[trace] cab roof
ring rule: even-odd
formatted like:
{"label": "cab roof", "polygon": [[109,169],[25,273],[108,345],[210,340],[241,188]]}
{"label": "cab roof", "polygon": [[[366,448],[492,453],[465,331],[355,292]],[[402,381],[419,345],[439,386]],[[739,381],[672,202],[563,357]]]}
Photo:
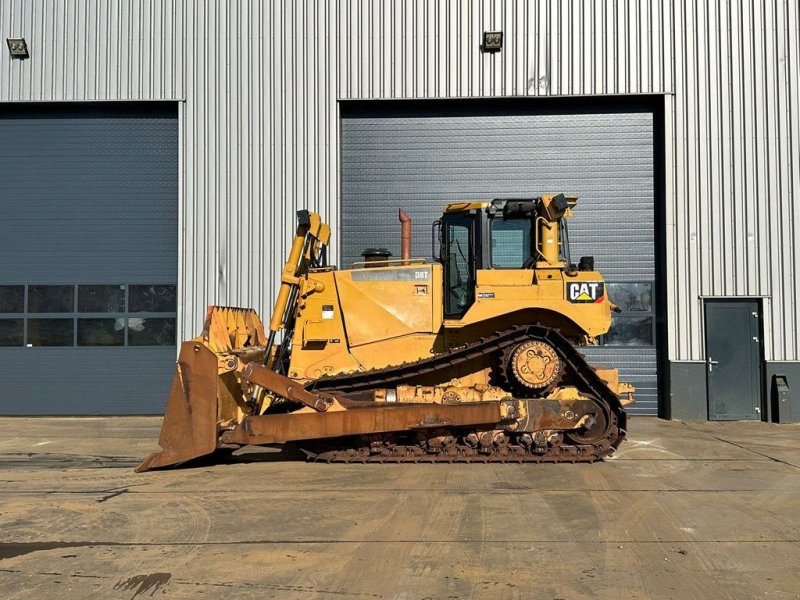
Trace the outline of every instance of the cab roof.
{"label": "cab roof", "polygon": [[464,201],[460,202],[450,203],[444,206],[443,213],[449,213],[473,210],[481,210],[486,208],[490,205],[491,201]]}
{"label": "cab roof", "polygon": [[[536,198],[517,199],[511,198],[489,200],[473,201],[465,201],[450,203],[446,204],[443,209],[443,213],[453,213],[474,210],[483,210],[493,205],[495,208],[500,209],[509,201],[536,201],[540,199],[552,198],[557,194],[549,194]],[[578,198],[573,196],[565,197],[569,203],[570,209],[576,205]]]}

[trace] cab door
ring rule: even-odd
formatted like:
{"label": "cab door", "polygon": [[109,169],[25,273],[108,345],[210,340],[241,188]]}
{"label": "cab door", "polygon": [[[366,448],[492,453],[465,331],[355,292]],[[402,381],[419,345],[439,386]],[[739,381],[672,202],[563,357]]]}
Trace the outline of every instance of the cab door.
{"label": "cab door", "polygon": [[445,318],[452,319],[461,319],[475,301],[476,259],[475,248],[479,247],[477,237],[477,217],[474,212],[468,213],[447,214],[443,219],[443,247],[442,258],[444,265],[444,310]]}

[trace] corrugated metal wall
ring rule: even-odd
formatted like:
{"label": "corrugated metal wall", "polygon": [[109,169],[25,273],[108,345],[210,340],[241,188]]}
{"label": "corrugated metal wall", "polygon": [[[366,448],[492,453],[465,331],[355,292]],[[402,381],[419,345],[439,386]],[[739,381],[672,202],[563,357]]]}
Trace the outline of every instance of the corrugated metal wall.
{"label": "corrugated metal wall", "polygon": [[699,295],[764,295],[765,352],[767,360],[800,360],[800,305],[797,298],[800,285],[800,206],[800,9],[797,1],[750,2],[746,0],[728,1],[675,2],[673,97],[668,98],[672,121],[667,128],[672,150],[668,155],[668,283],[670,311],[670,359],[702,359],[702,314]]}
{"label": "corrugated metal wall", "polygon": [[[666,119],[668,291],[670,359],[702,359],[701,295],[765,295],[767,360],[797,360],[800,307],[796,299],[800,261],[796,200],[800,191],[800,33],[797,1],[629,0],[586,1],[374,0],[239,2],[187,0],[130,0],[124,4],[86,0],[0,0],[0,27],[4,36],[25,36],[31,48],[31,59],[11,61],[7,52],[0,52],[0,101],[182,99],[183,168],[181,218],[183,335],[197,330],[205,302],[253,305],[267,311],[289,239],[294,209],[305,205],[323,212],[338,230],[338,99],[463,97],[507,95],[530,96],[665,93]],[[495,56],[478,53],[482,30],[504,30],[504,50]]]}
{"label": "corrugated metal wall", "polygon": [[[671,91],[671,2],[609,0],[601,3],[582,0],[499,1],[471,0],[408,1],[400,0],[369,1],[340,1],[339,27],[340,39],[338,66],[339,94],[341,98],[419,98],[512,95],[528,96],[559,95],[655,93]],[[482,31],[504,31],[503,51],[494,55],[479,53]]]}
{"label": "corrugated metal wall", "polygon": [[[170,100],[184,97],[185,56],[183,44],[186,0],[127,0],[123,2],[109,2],[98,0],[0,0],[0,33],[4,47],[0,53],[0,101],[145,100]],[[29,48],[30,59],[11,61],[4,43],[6,37],[25,37]]]}

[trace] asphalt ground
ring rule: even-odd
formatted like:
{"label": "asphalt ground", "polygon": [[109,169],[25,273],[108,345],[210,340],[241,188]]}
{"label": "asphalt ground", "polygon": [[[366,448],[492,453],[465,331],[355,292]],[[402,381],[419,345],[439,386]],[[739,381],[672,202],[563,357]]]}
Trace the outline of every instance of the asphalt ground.
{"label": "asphalt ground", "polygon": [[569,598],[800,598],[800,426],[753,423],[685,423],[633,417],[629,438],[614,458],[595,465],[475,464],[328,465],[306,463],[270,450],[250,452],[229,463],[138,474],[132,468],[155,447],[160,418],[0,418],[0,599],[264,598]]}

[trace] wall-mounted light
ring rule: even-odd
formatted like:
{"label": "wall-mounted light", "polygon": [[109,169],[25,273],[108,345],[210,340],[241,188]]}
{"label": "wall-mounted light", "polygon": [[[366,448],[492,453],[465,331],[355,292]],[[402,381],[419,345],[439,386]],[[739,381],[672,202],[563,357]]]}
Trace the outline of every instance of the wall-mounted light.
{"label": "wall-mounted light", "polygon": [[7,38],[7,43],[11,57],[12,58],[25,59],[29,58],[29,54],[27,44],[24,38]]}
{"label": "wall-mounted light", "polygon": [[480,48],[483,53],[493,53],[501,51],[503,42],[503,31],[496,31],[492,32],[483,32],[483,41]]}

